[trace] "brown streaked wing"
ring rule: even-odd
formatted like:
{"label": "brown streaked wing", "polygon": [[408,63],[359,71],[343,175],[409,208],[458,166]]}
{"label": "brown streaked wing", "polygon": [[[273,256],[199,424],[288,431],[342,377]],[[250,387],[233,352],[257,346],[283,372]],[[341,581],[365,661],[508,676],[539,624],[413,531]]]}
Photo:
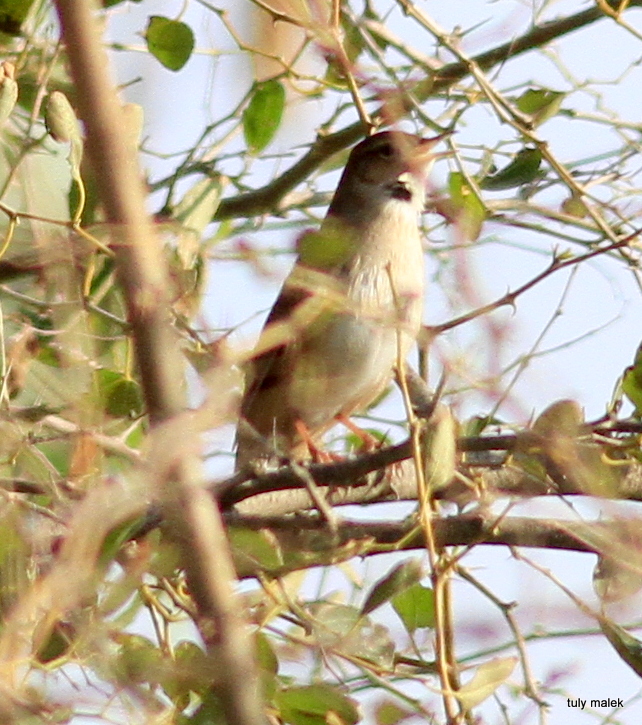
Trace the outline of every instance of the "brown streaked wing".
{"label": "brown streaked wing", "polygon": [[[259,391],[265,391],[279,384],[283,378],[289,371],[289,366],[284,367],[287,349],[292,344],[289,342],[278,345],[255,356],[248,366],[249,387],[245,391],[242,407],[243,416],[251,409],[253,400]],[[284,286],[270,312],[263,329],[267,329],[270,325],[287,321],[292,315],[297,307],[312,296],[312,292],[301,287]]]}

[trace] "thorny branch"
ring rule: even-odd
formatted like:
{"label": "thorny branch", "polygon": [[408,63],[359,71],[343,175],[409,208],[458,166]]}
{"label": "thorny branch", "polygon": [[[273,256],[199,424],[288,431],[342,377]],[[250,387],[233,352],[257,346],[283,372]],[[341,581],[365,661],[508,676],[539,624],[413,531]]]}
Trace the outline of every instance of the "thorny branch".
{"label": "thorny branch", "polygon": [[590,259],[613,251],[627,248],[640,234],[639,230],[622,239],[584,254],[568,258],[564,258],[560,256],[555,256],[547,268],[527,282],[516,289],[507,293],[495,301],[439,325],[425,327],[429,338],[436,336],[444,332],[505,306],[514,306],[516,299],[535,286],[552,274],[563,269],[577,265]]}

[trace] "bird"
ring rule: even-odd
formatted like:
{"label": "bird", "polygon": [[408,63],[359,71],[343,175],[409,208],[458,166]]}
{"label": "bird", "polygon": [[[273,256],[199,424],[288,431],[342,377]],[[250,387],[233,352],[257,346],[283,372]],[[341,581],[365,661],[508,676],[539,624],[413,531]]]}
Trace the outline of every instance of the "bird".
{"label": "bird", "polygon": [[240,420],[237,430],[236,468],[268,469],[288,460],[302,461],[316,454],[322,435],[339,421],[356,431],[348,416],[367,408],[387,388],[398,365],[404,362],[422,325],[424,286],[423,246],[417,218],[424,209],[427,176],[435,158],[434,147],[447,134],[426,138],[391,129],[370,136],[353,147],[320,229],[304,233],[298,240],[298,257],[269,314],[246,371],[246,384],[240,407]]}

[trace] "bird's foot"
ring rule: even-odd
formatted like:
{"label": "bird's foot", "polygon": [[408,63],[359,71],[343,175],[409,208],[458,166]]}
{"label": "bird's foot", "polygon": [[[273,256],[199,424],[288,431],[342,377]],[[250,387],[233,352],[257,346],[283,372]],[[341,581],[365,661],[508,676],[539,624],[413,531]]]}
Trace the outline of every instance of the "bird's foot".
{"label": "bird's foot", "polygon": [[345,458],[334,453],[322,449],[314,439],[308,428],[303,421],[297,420],[295,426],[297,433],[307,448],[310,458],[315,463],[335,463]]}
{"label": "bird's foot", "polygon": [[364,451],[368,452],[372,452],[380,449],[382,445],[382,441],[374,436],[370,433],[357,425],[346,415],[342,414],[336,416],[337,421],[343,425],[357,437],[361,443]]}

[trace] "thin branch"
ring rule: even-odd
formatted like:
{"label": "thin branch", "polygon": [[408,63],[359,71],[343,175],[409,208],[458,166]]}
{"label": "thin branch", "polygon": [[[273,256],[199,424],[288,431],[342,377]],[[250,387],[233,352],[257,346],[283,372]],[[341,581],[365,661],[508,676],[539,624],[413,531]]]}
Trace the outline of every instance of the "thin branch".
{"label": "thin branch", "polygon": [[429,339],[451,329],[485,315],[504,306],[514,306],[516,299],[537,285],[549,276],[558,271],[573,266],[578,265],[592,258],[617,250],[625,248],[642,232],[638,230],[620,240],[578,256],[565,259],[556,255],[547,268],[515,290],[507,293],[495,301],[439,325],[426,326],[425,329]]}
{"label": "thin branch", "polygon": [[88,428],[85,428],[58,415],[47,415],[42,419],[41,424],[66,436],[73,436],[82,433],[90,436],[93,441],[104,450],[111,453],[126,459],[134,463],[140,463],[142,459],[141,455],[139,451],[127,445],[121,437],[109,436]]}
{"label": "thin branch", "polygon": [[506,620],[508,626],[513,635],[515,646],[518,652],[524,677],[524,690],[526,695],[535,702],[539,710],[541,724],[546,704],[539,692],[537,683],[531,669],[526,650],[526,640],[512,611],[515,606],[514,602],[507,603],[503,601],[491,590],[461,565],[457,565],[456,570],[457,574],[467,581],[493,603],[497,606]]}

